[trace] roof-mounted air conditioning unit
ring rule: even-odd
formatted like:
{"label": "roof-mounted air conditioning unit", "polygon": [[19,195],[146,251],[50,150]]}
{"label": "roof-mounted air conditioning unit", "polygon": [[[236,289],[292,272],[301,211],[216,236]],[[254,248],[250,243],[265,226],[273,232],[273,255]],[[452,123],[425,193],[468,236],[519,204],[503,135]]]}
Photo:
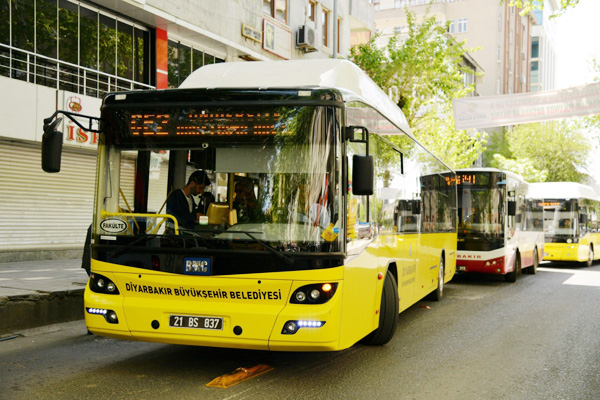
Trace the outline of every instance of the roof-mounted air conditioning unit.
{"label": "roof-mounted air conditioning unit", "polygon": [[310,52],[317,51],[316,44],[317,40],[316,35],[316,31],[312,28],[306,25],[300,27],[297,33],[296,42],[297,47],[302,49],[306,52]]}

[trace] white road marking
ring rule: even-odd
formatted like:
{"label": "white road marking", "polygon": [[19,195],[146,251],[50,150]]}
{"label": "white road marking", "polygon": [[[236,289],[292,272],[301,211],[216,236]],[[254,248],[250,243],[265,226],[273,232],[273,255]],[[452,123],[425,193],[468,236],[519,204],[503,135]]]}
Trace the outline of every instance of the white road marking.
{"label": "white road marking", "polygon": [[545,268],[538,268],[539,271],[562,273],[567,274],[571,274],[572,276],[562,283],[565,285],[574,285],[581,286],[600,287],[600,271],[578,270],[561,269]]}

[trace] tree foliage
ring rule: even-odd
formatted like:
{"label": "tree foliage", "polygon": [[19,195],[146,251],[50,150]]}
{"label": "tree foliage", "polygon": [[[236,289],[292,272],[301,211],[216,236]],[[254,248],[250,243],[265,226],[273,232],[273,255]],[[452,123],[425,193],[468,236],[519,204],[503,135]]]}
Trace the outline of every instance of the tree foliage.
{"label": "tree foliage", "polygon": [[[503,4],[507,1],[509,6],[513,6],[517,7],[521,9],[521,14],[524,15],[536,9],[543,9],[544,5],[544,1],[535,0],[501,0],[501,4]],[[576,6],[579,2],[579,0],[559,0],[559,7],[556,14],[553,16],[558,16],[564,13],[568,9]]]}
{"label": "tree foliage", "polygon": [[591,149],[590,140],[583,132],[583,123],[579,120],[556,120],[543,123],[519,124],[506,132],[506,140],[513,158],[508,158],[503,155],[495,155],[491,166],[509,170],[522,175],[531,181],[570,181],[584,183],[589,177],[587,170],[587,164]]}
{"label": "tree foliage", "polygon": [[457,131],[454,127],[452,108],[452,99],[465,96],[473,90],[473,85],[465,86],[463,73],[473,73],[463,65],[463,57],[467,52],[463,43],[456,42],[451,36],[446,34],[446,29],[438,24],[436,18],[426,16],[421,23],[417,23],[414,13],[407,10],[408,37],[404,40],[397,36],[392,37],[385,47],[379,49],[376,44],[377,36],[365,44],[359,45],[351,49],[351,58],[360,67],[386,92],[390,94],[392,98],[404,112],[416,138],[423,143],[436,155],[455,168],[469,167],[477,158],[484,142],[484,135],[476,132],[470,135],[465,131]]}

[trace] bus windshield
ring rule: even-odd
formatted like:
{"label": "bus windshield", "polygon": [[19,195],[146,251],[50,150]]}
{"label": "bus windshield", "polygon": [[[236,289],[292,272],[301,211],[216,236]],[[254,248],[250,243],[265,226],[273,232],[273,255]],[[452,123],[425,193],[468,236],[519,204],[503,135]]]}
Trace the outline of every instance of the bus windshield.
{"label": "bus windshield", "polygon": [[544,199],[544,228],[546,241],[551,242],[564,243],[576,236],[576,230],[578,218],[577,205],[577,200],[549,199]]}
{"label": "bus windshield", "polygon": [[[136,257],[137,267],[176,272],[174,265],[184,265],[159,256],[182,248],[189,254],[214,254],[215,258],[239,255],[247,265],[252,264],[252,254],[263,260],[243,272],[252,272],[291,267],[298,263],[291,257],[303,253],[338,253],[343,250],[336,206],[340,200],[340,158],[334,108],[310,106],[274,106],[247,107],[161,108],[161,114],[145,109],[112,110],[106,113],[107,127],[99,158],[100,177],[95,224],[97,255],[101,260],[127,265],[133,251],[150,253],[145,262]],[[193,223],[179,218],[169,207],[171,202],[166,199],[178,195],[194,171],[204,171],[209,181],[202,194],[187,200],[194,216]],[[241,273],[230,258],[225,273]],[[219,263],[213,261],[216,270],[211,274],[219,273]]]}
{"label": "bus windshield", "polygon": [[504,212],[504,185],[499,185],[500,174],[494,173],[478,172],[469,174],[461,173],[457,174],[458,198],[458,214],[459,250],[489,250],[503,246],[504,228],[503,218]]}

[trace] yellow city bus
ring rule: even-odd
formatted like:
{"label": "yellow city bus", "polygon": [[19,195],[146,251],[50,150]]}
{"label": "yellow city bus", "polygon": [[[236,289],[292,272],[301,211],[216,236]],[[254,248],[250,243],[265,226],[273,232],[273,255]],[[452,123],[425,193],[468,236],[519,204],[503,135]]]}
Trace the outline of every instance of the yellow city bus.
{"label": "yellow city bus", "polygon": [[[91,273],[84,299],[86,326],[96,335],[125,339],[191,345],[285,351],[332,351],[347,348],[360,341],[378,346],[389,342],[396,330],[399,313],[426,296],[440,300],[445,284],[454,276],[456,261],[456,185],[448,185],[444,177],[453,172],[415,140],[400,109],[353,63],[341,60],[290,61],[216,64],[197,69],[178,89],[113,93],[104,98],[101,110],[94,220],[92,230]],[[203,207],[190,226],[168,211],[168,198],[187,185],[194,171],[203,171],[208,179],[202,198]],[[53,116],[46,121],[42,155],[44,171],[59,171],[60,161]],[[401,135],[400,146],[391,142],[388,135]]]}
{"label": "yellow city bus", "polygon": [[546,242],[544,246],[544,260],[555,261],[582,262],[591,267],[594,260],[600,259],[600,250],[596,253],[595,249],[600,249],[600,226],[598,219],[600,212],[600,198],[591,187],[573,182],[546,182],[532,184],[543,200],[544,216],[544,227]]}

